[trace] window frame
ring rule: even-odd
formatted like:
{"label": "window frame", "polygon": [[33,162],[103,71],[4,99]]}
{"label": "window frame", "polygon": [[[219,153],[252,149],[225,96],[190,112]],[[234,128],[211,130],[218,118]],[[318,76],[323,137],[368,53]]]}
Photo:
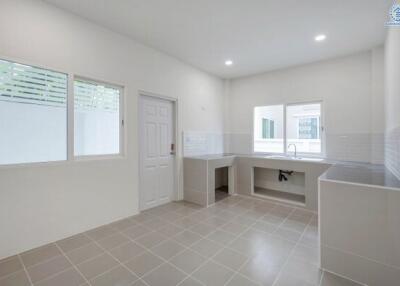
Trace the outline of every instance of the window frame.
{"label": "window frame", "polygon": [[[71,88],[72,92],[71,99],[72,103],[72,108],[67,110],[71,112],[70,117],[72,118],[71,131],[73,135],[68,138],[72,138],[71,146],[71,158],[76,161],[98,160],[105,159],[113,159],[123,158],[125,154],[125,123],[124,116],[125,112],[124,107],[125,105],[124,86],[111,83],[101,80],[97,80],[83,76],[73,75],[72,86]],[[79,80],[98,85],[102,85],[119,90],[119,152],[114,154],[103,154],[75,155],[74,145],[75,133],[74,134],[75,126],[75,119],[74,121],[75,109],[74,101],[75,99],[74,86],[75,80]]]}
{"label": "window frame", "polygon": [[[75,162],[103,160],[117,160],[126,159],[126,121],[125,116],[126,112],[125,99],[126,96],[125,91],[126,89],[124,84],[117,83],[113,83],[100,79],[94,79],[90,77],[82,76],[55,66],[46,65],[19,58],[0,55],[0,59],[6,61],[34,67],[64,74],[67,76],[66,119],[66,160],[61,160],[17,163],[7,164],[0,164],[0,169],[15,169],[31,167],[58,166],[67,164],[71,164]],[[79,79],[91,82],[103,84],[120,90],[119,114],[120,118],[119,122],[120,132],[120,149],[118,154],[92,155],[78,156],[74,156],[74,79]]]}
{"label": "window frame", "polygon": [[[315,100],[313,101],[305,101],[285,103],[278,103],[266,105],[259,105],[253,107],[252,121],[252,153],[258,155],[278,155],[287,156],[294,155],[292,151],[288,152],[287,143],[287,107],[290,106],[318,104],[320,105],[320,111],[319,132],[321,140],[321,153],[305,152],[297,152],[297,155],[304,155],[310,157],[325,158],[326,154],[325,151],[326,137],[325,139],[324,114],[324,105],[322,100]],[[283,153],[263,152],[255,151],[254,147],[255,135],[254,131],[255,125],[255,107],[263,107],[265,106],[283,106],[283,145],[284,143]]]}

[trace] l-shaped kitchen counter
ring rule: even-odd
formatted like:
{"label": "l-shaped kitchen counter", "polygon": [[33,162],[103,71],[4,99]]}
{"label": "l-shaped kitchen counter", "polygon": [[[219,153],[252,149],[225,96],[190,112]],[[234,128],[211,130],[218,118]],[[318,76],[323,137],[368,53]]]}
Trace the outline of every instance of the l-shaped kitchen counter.
{"label": "l-shaped kitchen counter", "polygon": [[338,161],[314,158],[296,158],[283,156],[267,155],[223,154],[221,154],[184,157],[184,194],[185,200],[205,206],[212,205],[215,201],[214,192],[215,178],[215,168],[229,167],[229,184],[230,194],[253,195],[254,183],[254,168],[262,168],[292,170],[296,172],[303,172],[305,176],[305,208],[314,211],[318,211],[318,181],[335,181],[352,184],[357,184],[373,186],[384,188],[391,188],[400,189],[400,181],[388,170],[384,166],[365,163]]}
{"label": "l-shaped kitchen counter", "polygon": [[185,199],[204,206],[212,205],[215,200],[215,168],[229,167],[229,188],[231,194],[254,195],[254,168],[280,169],[291,170],[304,173],[305,193],[305,203],[302,207],[318,213],[319,227],[320,267],[325,270],[339,275],[360,283],[372,286],[397,286],[400,279],[400,180],[382,165],[308,158],[301,160],[288,157],[278,157],[255,155],[223,154],[192,157],[184,158],[184,189]]}

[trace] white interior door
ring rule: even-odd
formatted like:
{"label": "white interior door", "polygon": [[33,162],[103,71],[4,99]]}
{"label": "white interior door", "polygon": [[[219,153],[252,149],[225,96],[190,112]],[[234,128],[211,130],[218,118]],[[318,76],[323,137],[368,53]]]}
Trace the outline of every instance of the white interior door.
{"label": "white interior door", "polygon": [[174,149],[175,144],[174,139],[174,113],[173,102],[166,100],[145,96],[141,96],[140,105],[140,195],[140,208],[143,210],[167,203],[171,200],[174,187],[174,162],[175,158]]}

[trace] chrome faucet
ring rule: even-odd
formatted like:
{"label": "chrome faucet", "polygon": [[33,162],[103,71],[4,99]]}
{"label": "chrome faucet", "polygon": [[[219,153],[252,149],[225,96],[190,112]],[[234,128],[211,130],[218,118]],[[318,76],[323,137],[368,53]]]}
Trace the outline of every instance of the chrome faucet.
{"label": "chrome faucet", "polygon": [[290,144],[287,146],[288,150],[290,146],[294,146],[295,151],[294,154],[294,158],[297,158],[297,148],[296,144],[290,143],[292,144]]}

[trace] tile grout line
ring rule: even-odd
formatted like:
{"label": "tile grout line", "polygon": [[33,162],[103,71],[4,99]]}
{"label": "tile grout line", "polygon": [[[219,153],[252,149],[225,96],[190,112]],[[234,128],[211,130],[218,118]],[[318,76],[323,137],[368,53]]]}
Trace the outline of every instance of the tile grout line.
{"label": "tile grout line", "polygon": [[[106,226],[110,227],[115,233],[106,236],[101,239],[109,237],[118,233],[129,239],[129,241],[116,246],[111,249],[121,247],[131,242],[135,243],[159,258],[164,262],[160,266],[167,263],[176,269],[188,275],[179,284],[190,278],[204,284],[200,281],[191,275],[207,263],[211,261],[233,272],[232,276],[225,284],[229,283],[235,275],[240,275],[254,282],[253,280],[239,272],[251,258],[249,256],[237,270],[235,270],[218,262],[213,260],[216,256],[224,250],[228,249],[242,255],[243,253],[222,244],[218,241],[213,240],[209,238],[212,234],[219,230],[234,236],[233,242],[239,238],[246,239],[241,237],[246,232],[251,229],[258,222],[263,220],[261,219],[277,206],[281,206],[293,208],[283,221],[279,224],[275,230],[271,233],[256,229],[253,229],[275,237],[276,230],[283,225],[294,212],[297,209],[304,209],[283,204],[279,204],[275,202],[270,202],[274,205],[255,220],[242,231],[236,234],[221,228],[229,223],[236,223],[234,220],[238,217],[254,211],[254,204],[250,210],[241,212],[221,225],[214,225],[205,223],[200,219],[192,219],[192,216],[203,213],[207,208],[193,209],[193,211],[182,212],[178,212],[174,210],[166,210],[165,213],[174,213],[182,217],[171,222],[160,217],[163,213],[159,212],[155,215],[148,213],[145,215],[150,217],[142,221],[137,221],[130,217],[119,220],[120,221],[127,219],[135,223],[136,224],[125,228],[117,228],[112,226],[114,222],[97,228],[100,228]],[[204,257],[201,253],[191,247],[203,239],[205,239],[221,246],[221,249],[207,259],[198,267],[189,274],[173,265],[170,261],[176,256],[187,250],[190,250]],[[153,248],[169,240],[173,241],[183,247],[183,249],[167,259],[159,256],[150,249],[135,240],[150,233],[158,233],[167,238],[151,248]],[[160,231],[165,227],[157,228],[159,227],[153,228],[146,227],[146,222],[156,219],[163,221],[174,226],[182,228],[183,229],[172,236],[164,234]],[[194,226],[183,226],[176,223],[178,220],[189,219],[196,224],[202,223],[213,228],[212,231],[204,235],[200,233],[196,232],[191,229]],[[174,237],[186,231],[189,231],[201,237],[201,239],[187,246],[174,239]],[[84,232],[82,234],[89,238],[94,244],[101,248],[104,252],[108,254],[131,273],[141,281],[147,284],[142,278],[160,267],[157,267],[146,273],[141,277],[138,276],[129,269],[106,249],[99,244],[98,241],[90,237]],[[214,205],[219,206],[225,205],[220,211],[211,212],[205,220],[208,220],[212,218],[219,218],[218,214],[225,211],[234,214],[234,211],[229,209],[233,206],[238,206],[242,200],[237,201],[233,205],[222,201]],[[150,230],[150,232],[140,235],[134,239],[128,236],[124,231],[137,226],[140,226]],[[103,253],[83,261],[76,265],[70,260],[65,253],[55,241],[54,244],[61,252],[61,253],[82,276],[89,285],[91,285],[84,275],[75,266],[93,259],[105,253]],[[288,257],[289,258],[297,245],[304,245],[299,242],[313,219],[310,218],[300,237],[295,244]],[[31,285],[33,285],[28,272],[19,253],[18,257],[24,268],[24,270],[30,281]],[[50,261],[61,255],[56,256],[31,266],[32,267]],[[77,250],[88,245],[90,242],[72,250],[71,251]],[[278,273],[276,280],[280,276],[283,266]],[[56,275],[70,269],[69,268],[53,275]],[[98,275],[97,277],[115,268],[113,268]],[[40,281],[49,279],[54,276],[50,276]],[[282,238],[293,243],[293,240]],[[244,226],[241,222],[236,224]],[[183,206],[177,209],[182,209],[186,207]],[[251,206],[243,206],[243,208],[249,207]],[[265,200],[256,200],[260,202]],[[305,244],[304,246],[311,248]],[[283,264],[286,265],[287,261]]]}
{"label": "tile grout line", "polygon": [[91,284],[89,280],[87,279],[86,278],[83,274],[78,268],[75,264],[73,264],[71,260],[69,258],[63,251],[60,246],[56,243],[55,244],[56,246],[59,250],[72,266],[83,278],[89,286],[91,286]]}
{"label": "tile grout line", "polygon": [[[255,282],[250,278],[244,275],[243,275],[236,270],[233,269],[222,264],[217,261],[213,260],[216,256],[224,250],[226,249],[231,250],[242,255],[244,255],[243,254],[227,246],[223,246],[222,244],[218,243],[216,243],[222,246],[222,249],[216,253],[194,270],[192,271],[191,275],[199,269],[209,262],[212,262],[233,272],[232,276],[227,281],[224,285],[225,285],[230,282],[230,281],[234,276],[238,274],[243,276],[247,278],[250,281]],[[237,234],[235,238],[232,242],[237,239],[244,233],[250,229],[258,220],[259,219],[257,219],[241,232]],[[224,230],[220,228],[231,222],[237,217],[242,215],[247,212],[246,210],[246,212],[239,214],[224,224],[217,227],[215,228],[218,230],[224,231]],[[246,261],[241,265],[241,267],[247,263],[251,258],[252,257],[248,257]],[[211,241],[208,237],[211,233],[204,238]],[[213,216],[217,217],[214,212]],[[197,252],[197,251],[193,249],[196,253],[201,254]],[[219,203],[217,203],[213,205],[217,205]],[[239,224],[242,225],[244,224]],[[258,284],[260,283],[255,283]]]}
{"label": "tile grout line", "polygon": [[[233,280],[234,276],[238,274],[244,277],[250,281],[253,282],[258,285],[262,285],[262,283],[258,282],[243,274],[240,271],[244,266],[247,262],[254,258],[255,257],[249,257],[246,262],[242,264],[236,272],[224,285],[225,286],[232,280]],[[263,215],[258,218],[250,225],[243,231],[238,235],[238,238],[242,239],[246,239],[245,238],[241,238],[242,235],[253,227],[257,222],[262,221],[264,221],[261,219],[271,211],[275,206],[274,206],[266,212],[267,213]],[[294,212],[294,208],[279,225],[277,228],[289,217],[292,212]],[[262,232],[269,235],[273,235],[272,234],[264,232]]]}
{"label": "tile grout line", "polygon": [[17,256],[19,260],[19,261],[23,267],[23,269],[27,277],[30,284],[31,285],[33,286],[33,283],[29,273],[27,270],[27,269],[20,255],[21,254],[17,254]]}
{"label": "tile grout line", "polygon": [[[153,252],[151,249],[136,241],[129,237],[128,237],[132,242],[137,243],[137,244],[145,249],[153,255],[162,260],[164,262],[159,265],[142,275],[140,278],[141,279],[159,268],[166,263],[170,265],[181,272],[188,276],[180,282],[182,282],[188,278],[194,278],[189,276],[191,275],[174,265],[175,264],[170,263],[170,260],[187,250],[191,250],[190,248],[185,245],[184,245],[172,238],[168,238],[165,240],[172,240],[184,248],[183,250],[170,257],[169,260],[166,259]],[[156,247],[160,245],[166,241],[161,241],[161,242],[153,246],[152,248]],[[127,263],[132,260],[130,260],[125,263]],[[185,231],[184,229],[182,232]],[[197,282],[197,279],[193,279],[196,280]],[[200,284],[204,285],[203,283]]]}
{"label": "tile grout line", "polygon": [[[272,286],[275,286],[280,277],[281,274],[287,264],[288,264],[289,260],[291,257],[296,248],[299,244],[300,243],[296,242],[292,249],[289,253],[287,258],[282,266],[278,272],[276,277],[275,278],[273,283]],[[306,230],[306,229],[310,223],[312,219],[312,217],[311,217],[308,222],[301,235],[298,241],[300,241],[301,238],[304,234]],[[295,210],[295,208],[285,220],[286,221],[289,217]],[[283,225],[283,222],[282,223]]]}
{"label": "tile grout line", "polygon": [[[191,272],[189,274],[186,272],[178,268],[173,264],[169,262],[171,260],[176,256],[185,251],[182,251],[165,261],[172,266],[180,271],[181,271],[187,275],[187,277],[181,281],[178,285],[182,283],[187,279],[190,278],[198,282],[203,285],[205,284],[200,281],[197,278],[192,276],[192,274],[202,267],[207,263],[212,260],[212,258],[225,249],[224,245],[221,247],[223,248],[214,255],[207,259],[201,264]],[[198,235],[202,237],[201,239],[192,244],[188,246],[182,244],[174,239],[173,238],[174,237],[179,234],[179,233],[172,237],[172,239],[177,243],[185,248],[194,252],[203,257],[205,257],[203,255],[194,249],[190,247],[203,239],[207,239],[206,236],[196,233]],[[198,212],[200,212],[204,209],[199,209],[190,214],[184,215],[181,219],[188,218],[192,215]],[[159,256],[146,247],[135,241],[135,242],[149,250],[152,254],[164,260],[166,260],[165,259]],[[159,266],[155,268],[143,275],[143,276],[147,275],[162,266],[160,264]],[[180,233],[187,231],[194,232],[190,230],[189,231],[190,227],[184,227],[184,228]],[[217,262],[217,264],[221,266],[230,270],[231,269]],[[158,246],[156,245],[151,248]],[[215,227],[216,229],[219,227]],[[174,225],[178,226],[177,224]]]}
{"label": "tile grout line", "polygon": [[[136,278],[138,278],[134,281],[132,281],[133,285],[137,280],[139,280],[140,277],[134,273],[129,269],[118,259],[113,255],[111,254],[112,253],[100,245],[97,241],[93,240],[94,245],[95,244],[99,247],[104,251],[102,254],[107,254],[111,256],[118,264],[115,266],[93,277],[89,280],[93,280],[107,273],[112,271],[118,267],[121,266],[127,270],[129,272]],[[90,237],[87,238],[91,239]],[[114,249],[113,247],[111,250]],[[120,233],[119,230],[118,233]],[[119,246],[115,247],[116,248]]]}

